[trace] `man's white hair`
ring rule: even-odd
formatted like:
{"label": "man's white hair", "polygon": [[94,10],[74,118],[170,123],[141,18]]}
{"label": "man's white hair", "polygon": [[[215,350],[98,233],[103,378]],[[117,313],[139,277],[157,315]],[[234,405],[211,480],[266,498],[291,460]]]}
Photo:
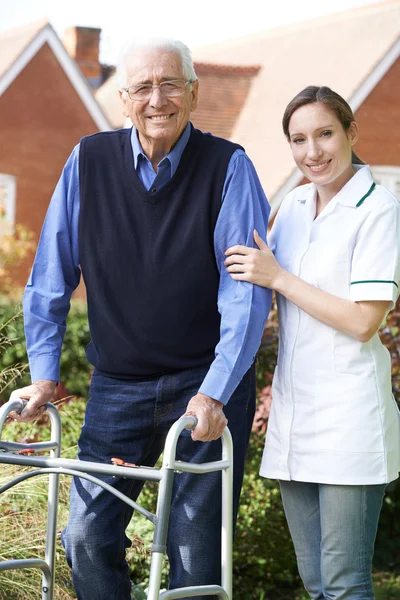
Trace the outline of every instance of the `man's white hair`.
{"label": "man's white hair", "polygon": [[122,48],[117,65],[117,85],[120,90],[128,86],[128,75],[129,59],[137,53],[142,51],[165,50],[178,53],[182,61],[183,75],[186,80],[195,81],[197,78],[194,68],[191,52],[187,46],[182,42],[178,40],[167,38],[153,38],[142,41],[128,42]]}

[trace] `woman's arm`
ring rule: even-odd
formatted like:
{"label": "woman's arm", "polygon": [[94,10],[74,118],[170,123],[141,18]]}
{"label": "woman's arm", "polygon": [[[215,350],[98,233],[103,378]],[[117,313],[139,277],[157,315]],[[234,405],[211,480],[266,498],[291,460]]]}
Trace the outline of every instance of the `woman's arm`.
{"label": "woman's arm", "polygon": [[226,251],[227,258],[225,264],[233,279],[250,282],[261,286],[270,288],[283,295],[290,301],[316,319],[329,326],[341,331],[362,342],[368,342],[378,330],[391,301],[364,301],[356,302],[335,296],[309,284],[280,267],[272,252],[258,234],[254,231],[254,238],[260,250],[243,246],[233,246]]}

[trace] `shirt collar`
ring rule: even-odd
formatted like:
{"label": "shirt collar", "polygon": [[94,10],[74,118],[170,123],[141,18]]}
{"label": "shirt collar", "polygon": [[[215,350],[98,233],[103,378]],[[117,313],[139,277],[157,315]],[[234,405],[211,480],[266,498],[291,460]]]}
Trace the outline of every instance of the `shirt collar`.
{"label": "shirt collar", "polygon": [[[373,190],[374,182],[369,165],[358,165],[354,164],[353,166],[355,173],[351,179],[347,182],[331,201],[347,206],[356,208],[365,198]],[[306,203],[314,200],[316,189],[315,184],[310,184],[305,190],[305,194],[298,198],[298,201],[302,203]]]}
{"label": "shirt collar", "polygon": [[[191,129],[191,125],[189,121],[177,142],[170,152],[160,161],[159,165],[166,159],[170,162],[171,168],[171,178],[177,169],[185,148],[189,140]],[[149,160],[146,156],[141,146],[137,133],[137,130],[133,125],[131,135],[131,143],[133,155],[134,167],[136,171],[138,167],[139,156],[148,161]]]}

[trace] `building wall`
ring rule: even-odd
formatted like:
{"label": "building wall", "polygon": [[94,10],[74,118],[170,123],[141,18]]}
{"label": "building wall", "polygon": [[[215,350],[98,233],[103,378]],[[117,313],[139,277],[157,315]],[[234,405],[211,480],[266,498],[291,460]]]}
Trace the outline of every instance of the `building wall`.
{"label": "building wall", "polygon": [[220,137],[231,139],[232,133],[245,103],[254,78],[258,71],[258,67],[238,68],[195,63],[195,68],[199,81],[199,99],[197,109],[191,114],[190,118],[195,127],[205,132],[209,132]]}
{"label": "building wall", "polygon": [[355,115],[360,127],[360,139],[355,149],[361,159],[371,165],[385,165],[400,166],[400,59],[399,57],[357,111]]}
{"label": "building wall", "polygon": [[[16,221],[33,231],[38,239],[50,198],[62,171],[63,165],[74,147],[84,135],[95,133],[98,129],[63,70],[48,44],[45,44],[0,98],[0,173],[16,176]],[[18,283],[22,285],[26,282],[32,260],[32,255],[18,271]]]}

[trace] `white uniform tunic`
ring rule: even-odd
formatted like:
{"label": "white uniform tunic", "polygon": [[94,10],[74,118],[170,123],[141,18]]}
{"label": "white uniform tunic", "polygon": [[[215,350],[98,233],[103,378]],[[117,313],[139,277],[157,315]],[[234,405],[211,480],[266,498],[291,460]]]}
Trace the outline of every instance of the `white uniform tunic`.
{"label": "white uniform tunic", "polygon": [[[260,474],[266,477],[288,480],[334,484],[380,484],[397,479],[400,468],[400,415],[391,390],[391,365],[389,352],[382,344],[377,333],[367,344],[360,342],[350,336],[320,322],[277,293],[280,339],[278,361],[272,385],[272,405]],[[368,166],[354,166],[356,173],[316,218],[316,187],[312,184],[298,187],[286,197],[279,211],[271,233],[270,244],[280,265],[303,280],[331,294],[354,301],[390,300],[393,308],[399,293],[400,265],[400,204],[390,192],[374,183]]]}

